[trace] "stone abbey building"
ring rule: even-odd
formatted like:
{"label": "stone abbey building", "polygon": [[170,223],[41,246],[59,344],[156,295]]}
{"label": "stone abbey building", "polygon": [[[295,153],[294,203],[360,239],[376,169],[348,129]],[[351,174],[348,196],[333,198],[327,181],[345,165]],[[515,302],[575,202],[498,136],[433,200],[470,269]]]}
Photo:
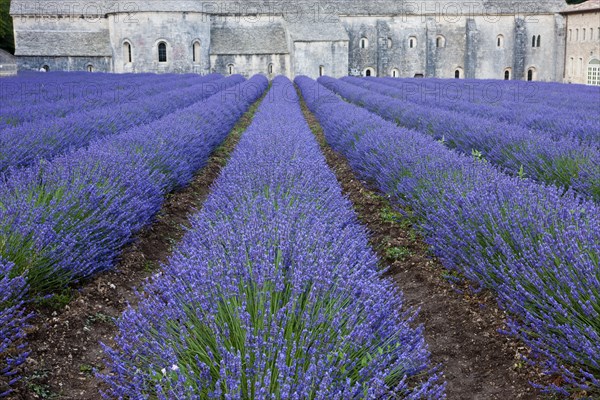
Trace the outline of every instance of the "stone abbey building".
{"label": "stone abbey building", "polygon": [[133,1],[47,0],[12,0],[11,11],[14,23],[18,69],[77,70],[116,72],[200,73],[287,75],[329,76],[362,75],[379,76],[502,79],[526,79],[546,81],[563,81],[565,61],[565,31],[564,0],[524,1],[489,0],[471,1],[338,0],[315,2],[164,0]]}

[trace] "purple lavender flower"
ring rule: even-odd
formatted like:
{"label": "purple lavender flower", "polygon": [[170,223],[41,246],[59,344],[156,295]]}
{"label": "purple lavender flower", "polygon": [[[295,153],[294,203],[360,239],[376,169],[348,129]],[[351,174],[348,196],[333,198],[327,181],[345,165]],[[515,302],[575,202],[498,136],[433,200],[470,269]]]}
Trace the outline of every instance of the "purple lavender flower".
{"label": "purple lavender flower", "polygon": [[403,311],[401,297],[391,281],[382,278],[376,255],[369,247],[366,231],[358,222],[349,200],[345,198],[302,114],[291,81],[281,77],[273,80],[273,88],[262,104],[200,212],[192,218],[192,226],[169,263],[144,289],[137,309],[129,308],[118,322],[117,348],[106,348],[111,374],[102,377],[111,387],[106,397],[140,398],[323,399],[378,398],[442,398],[444,387],[437,374],[431,372],[421,328],[411,328],[411,312]]}
{"label": "purple lavender flower", "polygon": [[238,75],[224,79],[214,80],[219,76],[211,76],[195,79],[193,84],[178,88],[176,83],[171,91],[150,96],[141,95],[133,101],[127,101],[115,104],[111,102],[107,105],[68,113],[64,117],[42,118],[0,131],[0,172],[31,165],[41,158],[51,159],[56,156],[84,147],[96,139],[120,133],[135,127],[154,123],[159,119],[207,98],[220,91],[231,88],[245,79]]}
{"label": "purple lavender flower", "polygon": [[25,279],[21,277],[12,277],[12,271],[13,265],[5,262],[0,259],[0,398],[5,396],[11,393],[11,388],[18,380],[18,369],[25,360],[28,354],[26,351],[26,344],[24,343],[25,331],[27,327],[27,320],[31,317],[25,314],[23,306],[23,298],[26,293],[26,286]]}
{"label": "purple lavender flower", "polygon": [[[364,109],[345,102],[311,79],[301,77],[296,79],[311,109],[319,119],[328,141],[336,150],[345,155],[352,166],[363,178],[373,183],[399,206],[408,207],[415,213],[427,242],[446,267],[457,270],[483,287],[491,288],[497,293],[500,303],[513,315],[508,333],[516,335],[535,351],[535,358],[530,361],[541,363],[549,373],[560,373],[567,383],[563,388],[546,388],[564,393],[576,387],[597,396],[600,391],[600,328],[597,323],[600,313],[600,209],[595,203],[553,186],[545,186],[530,180],[506,175],[488,163],[483,163],[450,150],[426,134],[401,128]],[[344,93],[354,93],[352,88],[344,85]]]}
{"label": "purple lavender flower", "polygon": [[[349,77],[338,80],[322,76],[319,81],[328,88],[388,120],[395,122],[404,127],[428,134],[452,148],[469,155],[476,154],[478,158],[491,162],[512,175],[531,178],[546,183],[572,189],[595,200],[600,202],[600,148],[580,143],[568,137],[552,139],[548,134],[532,134],[530,130],[511,123],[494,121],[489,119],[434,107],[380,94],[376,91],[383,91],[401,96],[401,92],[372,81]],[[370,90],[363,87],[377,88]]]}
{"label": "purple lavender flower", "polygon": [[[9,175],[5,174],[0,182],[0,256],[10,263],[10,268],[3,263],[0,272],[1,285],[19,285],[22,279],[6,280],[10,277],[24,275],[27,281],[30,296],[46,294],[112,267],[123,246],[131,241],[141,228],[151,222],[167,193],[189,182],[196,171],[204,166],[209,156],[225,138],[242,115],[267,87],[267,78],[258,76],[235,86],[227,88],[206,99],[145,126],[96,140],[88,147],[48,161],[43,160],[28,168],[15,170]],[[18,310],[21,299],[16,298],[14,305],[2,299],[5,291],[0,291],[0,317],[11,321],[6,328],[6,347],[19,337],[14,329],[22,325],[22,316]],[[16,366],[21,360],[0,348],[0,365]]]}

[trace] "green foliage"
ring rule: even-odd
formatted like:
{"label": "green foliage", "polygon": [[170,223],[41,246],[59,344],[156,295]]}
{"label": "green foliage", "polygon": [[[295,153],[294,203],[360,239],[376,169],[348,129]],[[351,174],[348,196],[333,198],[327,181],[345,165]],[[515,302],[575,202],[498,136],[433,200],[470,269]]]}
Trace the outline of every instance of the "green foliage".
{"label": "green foliage", "polygon": [[[222,358],[219,347],[220,343],[234,353],[239,352],[241,359],[246,361],[249,369],[256,364],[255,354],[246,348],[247,334],[243,319],[248,318],[254,328],[253,334],[263,335],[262,339],[267,343],[272,333],[272,327],[286,321],[282,327],[282,339],[286,344],[285,365],[293,365],[293,359],[311,360],[306,351],[314,346],[329,347],[322,341],[335,340],[340,336],[348,335],[351,329],[349,319],[338,320],[337,316],[354,300],[349,297],[339,297],[332,292],[319,294],[319,299],[316,303],[309,300],[314,296],[312,284],[305,287],[303,293],[295,295],[291,282],[287,281],[281,288],[273,281],[267,280],[260,284],[239,280],[240,297],[216,298],[218,310],[212,327],[197,316],[198,308],[194,305],[190,306],[188,316],[183,329],[181,321],[169,321],[170,337],[182,337],[185,341],[175,346],[178,350],[177,358],[181,364],[154,371],[152,376],[156,384],[168,389],[169,378],[175,378],[179,372],[189,376],[200,376],[203,372],[199,367],[199,362],[207,366],[212,383],[204,387],[193,387],[203,398],[219,384],[222,391],[227,392],[226,382],[221,380],[221,366],[213,360]],[[353,348],[347,345],[328,355],[329,362],[338,361],[342,372],[352,381],[360,381],[360,370],[375,362],[377,358],[394,351],[399,344],[380,343],[375,339],[372,346]],[[403,369],[390,370],[386,380],[391,386],[397,385],[405,373]],[[254,398],[258,395],[255,383],[241,387],[242,398]],[[278,393],[281,389],[279,379],[271,379],[270,393]],[[278,250],[275,262],[278,269],[283,267],[283,254]],[[357,320],[366,320],[367,315],[358,315]],[[275,377],[278,373],[274,365],[270,364]],[[188,379],[193,386],[198,382],[194,379]],[[245,372],[242,372],[242,381],[246,382]],[[214,326],[222,327],[215,331]],[[308,368],[307,364],[299,368]],[[183,330],[187,335],[180,335]],[[253,270],[250,262],[248,268]]]}
{"label": "green foliage", "polygon": [[401,247],[392,247],[387,249],[386,252],[386,256],[391,259],[398,261],[401,261],[406,259],[411,256],[411,252],[408,248],[400,246]]}
{"label": "green foliage", "polygon": [[474,149],[472,149],[472,156],[476,161],[486,163],[487,161],[484,156],[482,152],[478,150]]}
{"label": "green foliage", "polygon": [[518,177],[521,179],[525,179],[526,175],[525,170],[524,172],[524,167],[522,164],[521,166],[518,173]]}
{"label": "green foliage", "polygon": [[39,307],[52,309],[53,310],[60,310],[70,303],[73,297],[73,291],[68,288],[56,293],[45,297],[41,297],[35,301]]}
{"label": "green foliage", "polygon": [[9,13],[10,9],[10,0],[0,0],[0,48],[9,51],[10,53],[14,53],[15,46],[14,41],[14,36],[12,18]]}
{"label": "green foliage", "polygon": [[91,315],[88,316],[84,325],[85,325],[86,328],[90,328],[91,326],[96,324],[99,323],[110,324],[114,324],[114,318],[109,315],[99,312],[98,313]]}
{"label": "green foliage", "polygon": [[49,375],[49,371],[45,370],[35,370],[26,380],[26,385],[29,391],[31,391],[35,396],[35,398],[48,399],[54,399],[58,398],[58,394],[54,393],[46,382],[48,381]]}
{"label": "green foliage", "polygon": [[391,223],[397,223],[403,218],[402,214],[393,209],[391,206],[387,206],[380,212],[380,216],[383,221]]}
{"label": "green foliage", "polygon": [[87,375],[93,375],[95,371],[97,368],[96,366],[88,364],[81,364],[79,368],[80,372],[81,372]]}

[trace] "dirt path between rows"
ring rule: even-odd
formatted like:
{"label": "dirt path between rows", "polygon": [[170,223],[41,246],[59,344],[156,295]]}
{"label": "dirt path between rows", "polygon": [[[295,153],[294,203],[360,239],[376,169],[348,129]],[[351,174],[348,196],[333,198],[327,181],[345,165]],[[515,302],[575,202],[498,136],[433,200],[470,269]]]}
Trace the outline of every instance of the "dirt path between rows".
{"label": "dirt path between rows", "polygon": [[199,172],[189,186],[169,195],[154,223],[139,234],[136,242],[124,250],[121,260],[114,270],[101,274],[80,288],[66,306],[54,311],[50,306],[35,310],[38,315],[32,322],[33,328],[28,337],[31,353],[26,364],[25,376],[12,399],[71,399],[84,400],[101,399],[99,391],[103,385],[94,375],[95,368],[106,374],[103,361],[104,353],[99,342],[112,344],[117,331],[113,319],[119,317],[129,303],[136,304],[135,288],[141,288],[145,280],[158,270],[161,263],[165,263],[172,253],[173,247],[183,236],[190,216],[198,210],[208,196],[212,184],[218,176],[243,133],[249,125],[258,106],[260,99],[240,120],[221,147],[211,156],[206,167]]}
{"label": "dirt path between rows", "polygon": [[528,351],[517,342],[500,334],[498,330],[504,327],[505,314],[499,310],[495,301],[490,293],[473,294],[468,287],[454,285],[449,281],[450,273],[428,255],[427,247],[411,226],[410,219],[404,218],[390,207],[388,202],[355,176],[346,159],[327,145],[321,127],[314,116],[303,103],[303,112],[319,142],[328,164],[335,173],[346,195],[353,203],[361,221],[371,232],[371,244],[378,253],[384,265],[390,266],[389,275],[403,291],[405,306],[420,309],[417,323],[424,325],[425,338],[430,350],[433,365],[441,365],[447,385],[447,399],[452,400],[493,400],[540,399],[544,396],[532,388],[528,381],[541,381],[539,373],[525,365],[520,355]]}
{"label": "dirt path between rows", "polygon": [[[449,273],[428,256],[426,246],[411,228],[408,220],[395,221],[397,216],[385,201],[354,176],[345,159],[326,145],[318,122],[303,104],[306,118],[321,144],[329,165],[337,175],[345,193],[353,202],[361,220],[372,233],[371,242],[385,264],[391,266],[390,275],[403,291],[406,306],[420,308],[418,322],[425,326],[425,334],[432,356],[432,364],[441,364],[448,384],[448,399],[486,400],[538,399],[544,397],[532,389],[528,380],[540,381],[536,371],[524,366],[518,354],[525,351],[518,343],[497,333],[504,325],[504,314],[497,308],[492,296],[487,293],[472,296],[466,288],[453,286],[443,275]],[[39,316],[32,322],[34,327],[28,338],[31,351],[24,379],[13,399],[101,399],[98,390],[103,384],[93,376],[95,367],[102,371],[104,354],[98,342],[112,343],[116,330],[113,320],[121,314],[129,302],[136,301],[134,289],[142,286],[145,279],[157,271],[160,264],[166,262],[174,246],[183,236],[188,219],[202,204],[209,194],[211,184],[218,176],[243,132],[249,126],[259,101],[240,120],[221,148],[217,150],[188,187],[169,196],[154,224],[140,233],[137,242],[127,248],[115,270],[102,274],[79,289],[65,307],[55,310],[48,307],[37,311]]]}

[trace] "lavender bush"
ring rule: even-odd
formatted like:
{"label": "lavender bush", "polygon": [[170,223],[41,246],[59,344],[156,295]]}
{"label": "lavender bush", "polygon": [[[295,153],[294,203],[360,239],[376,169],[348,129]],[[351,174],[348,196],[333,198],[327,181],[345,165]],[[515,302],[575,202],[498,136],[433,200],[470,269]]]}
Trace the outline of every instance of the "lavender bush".
{"label": "lavender bush", "polygon": [[24,312],[22,299],[26,292],[26,287],[25,280],[21,277],[10,278],[9,274],[12,269],[12,265],[5,262],[0,259],[0,398],[4,397],[12,392],[11,388],[18,380],[17,374],[19,366],[24,362],[27,355],[23,341],[25,334],[26,325],[29,318]]}
{"label": "lavender bush", "polygon": [[378,269],[376,256],[369,247],[365,229],[359,224],[349,201],[344,197],[302,115],[294,88],[286,77],[273,81],[273,87],[216,183],[201,212],[192,218],[192,226],[170,262],[142,291],[138,308],[127,310],[117,323],[120,331],[115,349],[107,348],[111,373],[102,377],[111,387],[105,398],[268,399],[443,398],[443,386],[428,366],[428,355],[420,328],[411,328],[411,312],[401,311],[402,301],[392,282],[383,279]]}
{"label": "lavender bush", "polygon": [[358,78],[346,78],[339,80],[323,76],[319,82],[353,102],[405,127],[414,129],[427,134],[466,154],[474,153],[488,161],[501,167],[510,174],[530,177],[539,181],[572,189],[595,200],[600,202],[600,149],[579,143],[568,138],[554,140],[544,135],[534,135],[525,129],[520,129],[516,126],[464,115],[459,113],[425,106],[379,94],[359,86],[362,81]]}
{"label": "lavender bush", "polygon": [[[167,78],[153,75],[125,80],[120,80],[104,75],[88,74],[85,81],[72,82],[73,77],[66,75],[63,81],[55,81],[56,89],[67,92],[54,101],[43,102],[19,103],[9,107],[3,106],[0,112],[0,131],[10,127],[17,126],[27,122],[42,121],[48,124],[52,123],[49,119],[56,118],[61,119],[73,113],[78,113],[108,106],[114,108],[128,102],[136,102],[147,97],[157,95],[167,96],[187,87],[220,79],[222,76],[215,74],[200,78],[196,75],[185,75]],[[31,97],[41,96],[37,92],[49,83],[42,83],[39,88],[31,89]],[[32,86],[32,82],[27,80],[23,83]]]}
{"label": "lavender bush", "polygon": [[[0,271],[0,283],[11,277],[25,275],[28,284],[30,297],[48,293],[113,266],[122,246],[132,240],[135,233],[150,221],[158,210],[165,195],[174,189],[189,182],[194,172],[204,166],[210,154],[224,139],[242,115],[267,87],[267,78],[255,77],[250,80],[168,116],[150,125],[98,140],[89,147],[55,159],[51,162],[43,161],[5,177],[0,185],[0,257],[11,263]],[[0,317],[12,320],[15,327],[21,326],[20,317],[8,302],[0,301]],[[7,342],[8,352],[0,352],[0,367],[10,353],[11,342]]]}
{"label": "lavender bush", "polygon": [[533,82],[481,80],[418,79],[375,78],[371,77],[364,80],[384,85],[385,89],[381,87],[372,87],[379,92],[430,107],[436,107],[468,114],[478,117],[516,125],[521,128],[526,128],[533,134],[544,134],[556,140],[567,137],[592,144],[596,146],[600,145],[600,117],[598,113],[600,106],[600,89],[596,87],[577,85],[570,85],[542,82]]}
{"label": "lavender bush", "polygon": [[108,86],[110,90],[120,90],[126,88],[131,83],[135,84],[148,81],[163,82],[167,80],[176,79],[183,75],[166,74],[136,73],[125,74],[74,72],[64,72],[54,71],[50,73],[43,73],[24,71],[15,76],[0,81],[0,108],[4,110],[12,107],[34,105],[47,106],[71,98],[85,100],[87,92],[83,90],[87,83],[102,82]]}
{"label": "lavender bush", "polygon": [[549,373],[560,373],[566,381],[563,387],[545,388],[567,396],[572,389],[582,390],[593,396],[600,396],[600,328],[597,323],[600,313],[600,210],[597,204],[552,186],[544,186],[530,180],[506,175],[491,165],[456,153],[422,133],[401,128],[359,107],[344,102],[324,87],[307,78],[296,78],[309,106],[321,123],[328,141],[335,149],[345,155],[354,169],[363,177],[371,181],[399,205],[409,207],[419,219],[420,227],[428,243],[447,268],[457,270],[481,286],[493,289],[497,294],[500,302],[511,314],[510,333],[516,335],[535,351],[531,361],[541,363]]}
{"label": "lavender bush", "polygon": [[4,130],[0,134],[0,172],[13,167],[21,167],[29,165],[41,158],[50,158],[87,145],[93,140],[108,135],[120,133],[135,126],[152,123],[163,116],[202,100],[220,91],[240,83],[244,78],[238,75],[224,79],[215,81],[213,76],[198,79],[197,84],[181,90],[141,98],[136,101],[117,105],[110,105],[92,110],[72,113],[63,118],[36,121]]}
{"label": "lavender bush", "polygon": [[30,290],[35,293],[51,291],[77,279],[86,277],[111,267],[120,248],[131,239],[134,233],[149,222],[160,206],[164,195],[191,180],[192,174],[203,166],[211,152],[222,142],[237,120],[266,86],[265,80],[257,77],[231,90],[235,97],[221,93],[170,115],[152,124],[98,140],[89,147],[55,159],[51,162],[42,161],[32,167],[16,171],[5,178],[0,188],[0,254],[15,265],[16,270],[27,273]]}

